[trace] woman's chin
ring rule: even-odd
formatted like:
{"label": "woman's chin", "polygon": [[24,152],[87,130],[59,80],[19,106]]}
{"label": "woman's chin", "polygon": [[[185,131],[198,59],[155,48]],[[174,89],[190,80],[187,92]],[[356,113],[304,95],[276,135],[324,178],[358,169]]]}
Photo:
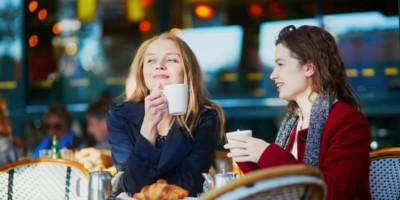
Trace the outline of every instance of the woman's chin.
{"label": "woman's chin", "polygon": [[291,99],[284,95],[285,94],[280,93],[279,96],[279,98],[283,100],[290,101]]}

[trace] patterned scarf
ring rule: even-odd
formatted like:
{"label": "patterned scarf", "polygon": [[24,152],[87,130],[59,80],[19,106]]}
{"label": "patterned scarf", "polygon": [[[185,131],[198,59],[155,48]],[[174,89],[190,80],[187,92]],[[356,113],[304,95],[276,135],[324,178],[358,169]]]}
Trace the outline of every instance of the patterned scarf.
{"label": "patterned scarf", "polygon": [[[320,152],[321,140],[325,124],[332,105],[336,98],[336,95],[328,95],[327,99],[323,98],[322,96],[318,96],[312,106],[311,111],[310,121],[308,131],[306,142],[306,146],[304,158],[304,163],[311,166],[319,167],[319,156]],[[293,129],[298,123],[299,117],[297,114],[290,118],[288,113],[283,121],[278,133],[275,143],[283,148],[285,148],[287,144],[289,136]]]}

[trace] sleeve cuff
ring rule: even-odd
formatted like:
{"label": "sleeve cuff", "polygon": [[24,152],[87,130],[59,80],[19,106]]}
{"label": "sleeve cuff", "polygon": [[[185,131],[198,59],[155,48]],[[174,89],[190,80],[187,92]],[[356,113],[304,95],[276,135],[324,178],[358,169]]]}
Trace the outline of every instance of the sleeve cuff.
{"label": "sleeve cuff", "polygon": [[162,150],[158,149],[151,144],[151,143],[140,134],[139,135],[137,138],[136,144],[133,150],[134,154],[136,154],[136,155],[144,160],[146,160],[150,163],[157,166],[160,159]]}
{"label": "sleeve cuff", "polygon": [[256,163],[252,162],[237,162],[237,164],[242,172],[246,174],[246,173],[260,169]]}
{"label": "sleeve cuff", "polygon": [[274,143],[272,143],[265,149],[258,162],[258,166],[261,168],[264,168],[277,166],[291,164],[295,164],[302,163],[302,161],[300,161],[296,160],[292,154]]}

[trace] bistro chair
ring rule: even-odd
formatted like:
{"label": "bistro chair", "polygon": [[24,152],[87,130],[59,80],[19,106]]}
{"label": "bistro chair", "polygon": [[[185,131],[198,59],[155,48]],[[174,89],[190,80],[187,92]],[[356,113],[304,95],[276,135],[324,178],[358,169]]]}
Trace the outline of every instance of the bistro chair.
{"label": "bistro chair", "polygon": [[61,159],[41,158],[36,159],[27,159],[8,164],[0,167],[0,199],[18,199],[41,200],[68,199],[75,200],[88,199],[88,189],[89,173],[82,165],[74,161]]}
{"label": "bistro chair", "polygon": [[385,199],[389,200],[394,199],[400,199],[400,147],[393,147],[372,151],[370,153],[370,190],[372,199]]}
{"label": "bistro chair", "polygon": [[236,180],[231,181],[226,185],[220,188],[212,190],[203,194],[198,198],[201,200],[211,200],[215,199],[222,200],[251,199],[267,199],[294,200],[298,199],[307,200],[309,199],[314,200],[322,200],[326,198],[326,187],[319,169],[304,165],[289,165],[287,166],[282,166],[263,169],[251,172]]}

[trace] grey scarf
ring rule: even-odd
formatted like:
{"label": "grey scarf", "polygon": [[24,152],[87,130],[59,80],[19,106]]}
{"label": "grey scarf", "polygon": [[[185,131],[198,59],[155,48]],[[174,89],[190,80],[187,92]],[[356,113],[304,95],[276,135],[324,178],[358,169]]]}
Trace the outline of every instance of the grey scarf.
{"label": "grey scarf", "polygon": [[[319,156],[320,152],[321,140],[323,134],[325,123],[333,103],[335,100],[336,95],[329,95],[326,99],[321,96],[318,96],[312,106],[310,120],[306,142],[306,146],[304,158],[304,163],[311,166],[319,167]],[[285,148],[288,142],[289,136],[295,126],[297,125],[299,117],[298,115],[294,115],[293,117],[289,118],[288,113],[283,121],[278,133],[275,143],[281,147]]]}

